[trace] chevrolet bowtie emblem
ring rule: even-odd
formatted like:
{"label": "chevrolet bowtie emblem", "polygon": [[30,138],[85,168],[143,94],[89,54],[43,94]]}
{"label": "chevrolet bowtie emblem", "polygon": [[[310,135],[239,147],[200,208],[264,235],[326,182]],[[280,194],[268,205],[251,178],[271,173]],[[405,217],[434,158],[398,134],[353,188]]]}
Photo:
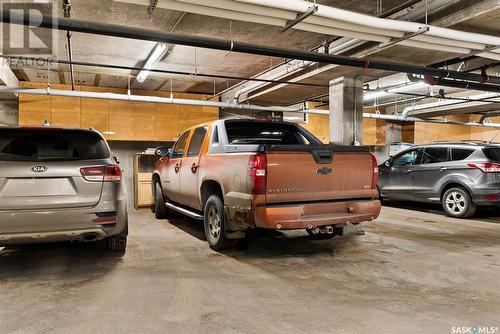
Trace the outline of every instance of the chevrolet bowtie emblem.
{"label": "chevrolet bowtie emblem", "polygon": [[324,175],[328,175],[326,174],[332,173],[333,169],[332,168],[325,167],[317,169],[316,173],[319,174]]}

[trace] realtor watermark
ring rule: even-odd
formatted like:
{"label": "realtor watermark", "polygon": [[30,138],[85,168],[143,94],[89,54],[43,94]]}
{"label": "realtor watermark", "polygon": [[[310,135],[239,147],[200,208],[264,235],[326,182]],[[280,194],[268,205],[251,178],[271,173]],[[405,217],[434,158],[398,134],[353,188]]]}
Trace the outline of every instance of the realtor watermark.
{"label": "realtor watermark", "polygon": [[[43,56],[48,57],[54,55],[56,50],[57,34],[56,30],[41,27],[44,15],[56,17],[55,9],[51,0],[35,0],[13,1],[1,0],[1,7],[4,14],[8,16],[11,24],[3,24],[2,31],[2,55],[31,56]],[[24,21],[28,25],[14,24],[20,20]]]}
{"label": "realtor watermark", "polygon": [[450,333],[453,334],[495,334],[500,333],[499,327],[495,326],[456,326],[452,327],[451,328]]}
{"label": "realtor watermark", "polygon": [[37,57],[13,56],[0,55],[1,59],[0,60],[1,64],[7,66],[11,68],[39,68],[44,67],[54,68],[58,64],[54,64],[54,60],[52,58],[39,56]]}

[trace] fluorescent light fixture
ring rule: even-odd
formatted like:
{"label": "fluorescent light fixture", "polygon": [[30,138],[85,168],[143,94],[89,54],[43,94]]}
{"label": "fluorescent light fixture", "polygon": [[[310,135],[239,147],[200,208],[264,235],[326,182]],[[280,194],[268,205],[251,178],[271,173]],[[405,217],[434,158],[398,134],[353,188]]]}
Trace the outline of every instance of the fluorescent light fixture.
{"label": "fluorescent light fixture", "polygon": [[165,55],[168,51],[168,44],[164,43],[158,43],[153,50],[146,61],[145,66],[144,64],[143,69],[136,78],[138,82],[144,82],[147,77],[149,76],[150,72],[150,70],[154,68],[160,61]]}

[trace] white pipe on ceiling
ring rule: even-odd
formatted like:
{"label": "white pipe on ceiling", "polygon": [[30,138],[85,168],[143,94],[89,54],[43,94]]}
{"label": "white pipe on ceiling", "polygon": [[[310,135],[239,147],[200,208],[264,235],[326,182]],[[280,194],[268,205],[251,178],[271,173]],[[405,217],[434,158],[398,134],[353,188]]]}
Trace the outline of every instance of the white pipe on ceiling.
{"label": "white pipe on ceiling", "polygon": [[468,97],[471,101],[466,101],[462,99],[457,99],[439,100],[439,101],[422,104],[407,107],[403,110],[402,115],[405,116],[414,111],[424,110],[426,109],[442,107],[447,106],[452,106],[458,104],[465,104],[463,103],[471,104],[476,103],[473,105],[481,104],[485,104],[489,102],[485,101],[487,102],[480,101],[486,99],[496,99],[500,97],[500,94],[491,93],[487,92],[489,93],[480,94]]}
{"label": "white pipe on ceiling", "polygon": [[438,119],[422,119],[414,117],[404,116],[391,115],[381,114],[363,113],[363,117],[365,118],[378,119],[389,120],[407,122],[422,122],[429,123],[448,124],[461,125],[465,126],[484,127],[500,128],[500,123],[486,123],[482,124],[477,122],[466,122],[454,121]]}
{"label": "white pipe on ceiling", "polygon": [[[63,90],[52,89],[48,88],[44,89],[35,89],[19,87],[6,87],[0,89],[0,93],[32,94],[39,95],[74,97],[99,99],[116,100],[139,102],[173,104],[226,108],[244,110],[275,112],[288,112],[329,115],[329,110],[292,108],[288,107],[269,106],[271,107],[229,102],[223,102],[203,100],[181,99],[172,97],[168,98],[162,97],[109,93]],[[476,126],[500,128],[500,124],[487,122],[483,124],[472,122],[467,123],[463,122],[432,119],[422,119],[414,117],[390,115],[379,114],[363,113],[363,118],[370,118],[411,122],[420,122],[450,124],[454,124],[470,126]]]}
{"label": "white pipe on ceiling", "polygon": [[[73,97],[99,99],[128,101],[154,103],[173,104],[225,108],[247,110],[258,111],[281,112],[304,112],[304,108],[295,108],[276,106],[262,106],[247,104],[242,104],[230,101],[225,102],[202,100],[182,99],[170,97],[147,96],[123,94],[79,91],[51,89],[50,88],[42,89],[35,89],[19,87],[0,87],[0,93],[30,94],[39,95]],[[324,110],[308,109],[307,113],[315,113],[324,114]]]}

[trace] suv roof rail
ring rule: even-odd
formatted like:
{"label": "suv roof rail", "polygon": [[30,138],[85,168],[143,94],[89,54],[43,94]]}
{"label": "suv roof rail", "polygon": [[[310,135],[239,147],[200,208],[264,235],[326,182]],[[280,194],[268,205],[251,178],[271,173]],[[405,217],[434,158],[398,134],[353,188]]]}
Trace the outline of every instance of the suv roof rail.
{"label": "suv roof rail", "polygon": [[446,144],[462,144],[479,145],[488,144],[491,142],[480,140],[458,140],[460,141],[455,140],[453,140],[448,141],[437,141],[430,143],[423,144],[423,145]]}

